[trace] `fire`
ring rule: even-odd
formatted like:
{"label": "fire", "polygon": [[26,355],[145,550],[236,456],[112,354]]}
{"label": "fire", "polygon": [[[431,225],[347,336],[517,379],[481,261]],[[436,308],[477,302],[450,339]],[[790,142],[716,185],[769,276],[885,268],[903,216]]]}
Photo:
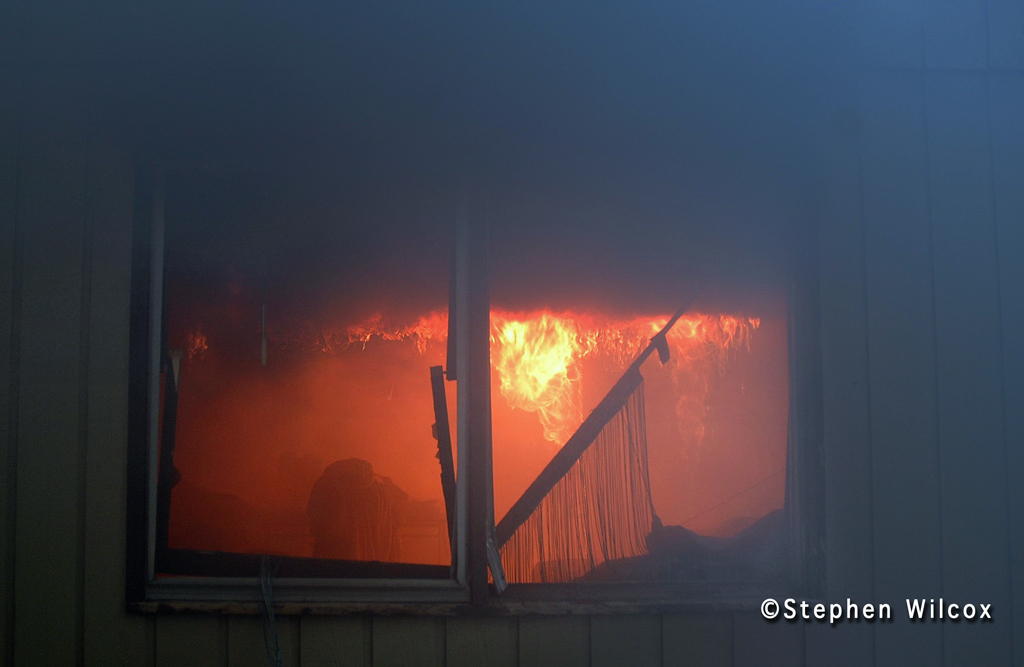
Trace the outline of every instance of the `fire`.
{"label": "fire", "polygon": [[[498,377],[500,392],[511,408],[537,413],[545,440],[559,444],[565,443],[583,420],[581,362],[586,359],[600,359],[623,370],[670,318],[666,315],[617,319],[594,313],[553,312],[546,310],[514,313],[497,309],[491,311],[491,360]],[[752,333],[760,326],[760,319],[726,315],[689,313],[681,317],[667,336],[671,357],[668,365],[679,396],[677,412],[682,429],[698,441],[702,436],[709,377],[714,366],[724,361],[732,349],[749,346]],[[396,325],[380,313],[343,328],[325,326],[304,329],[290,336],[268,334],[274,345],[335,354],[358,344],[362,349],[375,338],[385,341],[411,340],[422,354],[430,343],[443,343],[447,337],[447,312],[433,311],[408,324]],[[198,332],[190,335],[190,359],[208,348],[205,336]]]}
{"label": "fire", "polygon": [[209,347],[208,340],[205,334],[202,333],[201,329],[197,329],[196,331],[189,333],[188,340],[188,347],[187,354],[190,361],[197,358],[202,358]]}
{"label": "fire", "polygon": [[412,324],[399,327],[389,325],[381,314],[376,314],[363,322],[346,328],[345,334],[341,347],[347,347],[355,343],[359,343],[364,347],[375,336],[388,341],[398,341],[408,339],[412,339],[420,353],[425,352],[427,343],[433,340],[444,341],[447,337],[447,313],[436,311],[419,318]]}
{"label": "fire", "polygon": [[573,319],[556,316],[548,312],[516,317],[500,312],[491,313],[491,327],[492,363],[499,374],[501,395],[506,398],[510,407],[537,413],[544,430],[544,439],[564,444],[583,420],[578,361],[590,349],[586,337],[582,335]]}
{"label": "fire", "polygon": [[386,341],[400,341],[412,339],[420,353],[425,352],[429,341],[444,341],[447,337],[447,312],[434,311],[407,325],[395,325],[379,312],[361,322],[343,327],[335,327],[325,324],[314,327],[306,326],[294,331],[283,332],[268,326],[267,338],[278,349],[296,349],[302,352],[320,352],[337,354],[355,345],[365,348],[372,339],[377,338]]}
{"label": "fire", "polygon": [[[565,313],[558,315],[545,311],[513,314],[500,311],[491,311],[492,363],[499,376],[501,393],[511,407],[537,413],[544,430],[544,439],[563,445],[583,421],[580,362],[589,358],[601,358],[624,369],[656,333],[665,326],[670,316],[640,317],[627,320],[614,320],[600,316]],[[702,433],[703,412],[694,419],[694,402],[702,409],[706,403],[710,362],[722,362],[729,350],[749,344],[751,334],[760,324],[760,319],[695,313],[683,316],[669,332],[667,339],[671,353],[670,368],[674,383],[681,392],[677,415],[700,440]]]}

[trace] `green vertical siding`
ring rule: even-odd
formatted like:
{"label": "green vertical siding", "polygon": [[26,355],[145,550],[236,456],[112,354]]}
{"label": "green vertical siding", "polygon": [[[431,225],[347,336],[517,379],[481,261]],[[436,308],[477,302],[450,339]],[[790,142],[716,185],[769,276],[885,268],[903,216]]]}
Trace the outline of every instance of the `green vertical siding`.
{"label": "green vertical siding", "polygon": [[300,619],[300,648],[301,662],[304,667],[370,667],[372,663],[372,620],[368,617],[344,617],[338,618],[304,617]]}
{"label": "green vertical siding", "polygon": [[662,625],[663,664],[667,667],[683,667],[732,665],[734,652],[734,615],[727,613],[691,613],[689,614],[671,614],[663,616]]}
{"label": "green vertical siding", "polygon": [[81,108],[81,86],[66,72],[56,72],[47,77],[28,77],[24,86],[23,119],[16,183],[20,270],[20,318],[17,401],[14,593],[15,604],[14,663],[72,665],[82,649],[82,513],[81,508],[83,415],[87,402],[82,323],[88,308],[84,279],[86,145],[77,114],[67,114],[67,108]]}
{"label": "green vertical siding", "polygon": [[21,79],[21,69],[0,66],[0,486],[0,613],[0,665],[9,665],[12,659],[14,618],[13,599],[14,573],[14,523],[16,480],[16,401],[17,335],[16,300],[20,290],[15,280],[17,238],[15,229],[18,151]]}

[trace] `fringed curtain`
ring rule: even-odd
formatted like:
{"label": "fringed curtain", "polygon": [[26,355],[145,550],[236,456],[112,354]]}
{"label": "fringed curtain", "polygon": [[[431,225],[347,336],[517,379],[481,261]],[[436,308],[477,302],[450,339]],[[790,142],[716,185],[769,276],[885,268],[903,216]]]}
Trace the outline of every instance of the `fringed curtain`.
{"label": "fringed curtain", "polygon": [[646,554],[646,536],[650,532],[654,518],[649,479],[643,384],[641,380],[619,410],[602,428],[592,443],[501,548],[501,556],[506,578],[511,583],[537,583],[570,582],[582,578],[607,561],[638,556]]}

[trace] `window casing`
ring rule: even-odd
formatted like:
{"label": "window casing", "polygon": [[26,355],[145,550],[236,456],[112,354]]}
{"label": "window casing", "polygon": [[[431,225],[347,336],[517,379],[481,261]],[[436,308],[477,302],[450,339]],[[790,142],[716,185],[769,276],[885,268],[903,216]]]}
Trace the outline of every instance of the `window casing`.
{"label": "window casing", "polygon": [[[455,567],[391,565],[298,557],[276,557],[275,599],[287,609],[330,611],[397,607],[405,610],[446,613],[461,605],[472,604],[527,611],[601,610],[612,604],[617,609],[684,608],[711,602],[745,605],[784,587],[813,597],[823,587],[823,497],[821,463],[820,355],[817,346],[816,268],[809,262],[793,262],[787,282],[789,428],[786,462],[785,513],[789,562],[787,577],[773,581],[633,582],[514,584],[497,595],[486,570],[488,537],[493,535],[491,423],[489,294],[486,232],[468,222],[474,211],[463,208],[455,216],[463,222],[456,243],[452,282],[454,323],[450,330],[455,343],[447,349],[447,369],[461,384],[457,402],[459,469],[467,471],[457,482]],[[137,184],[135,234],[133,254],[129,483],[128,600],[138,610],[155,610],[167,605],[186,608],[255,608],[258,595],[259,555],[170,549],[167,542],[170,473],[167,454],[159,447],[168,425],[160,416],[167,408],[165,383],[172,380],[175,361],[167,351],[165,242],[166,226],[163,172],[141,169]]]}

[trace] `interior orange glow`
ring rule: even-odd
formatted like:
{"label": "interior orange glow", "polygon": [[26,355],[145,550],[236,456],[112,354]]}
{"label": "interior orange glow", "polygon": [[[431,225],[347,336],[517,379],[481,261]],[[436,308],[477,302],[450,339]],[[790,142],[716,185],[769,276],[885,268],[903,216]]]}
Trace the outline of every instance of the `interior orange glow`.
{"label": "interior orange glow", "polygon": [[[235,313],[235,307],[229,304],[175,333],[170,346],[185,349],[175,460],[183,481],[173,489],[171,546],[307,556],[314,552],[306,506],[313,483],[331,463],[356,457],[372,464],[373,474],[408,495],[397,560],[444,564],[448,557],[442,498],[430,425],[433,420],[427,368],[446,362],[447,313],[440,309],[401,318],[378,313],[358,321],[285,328],[281,320],[267,319],[268,365],[259,364],[260,334],[258,319],[246,325],[213,313]],[[756,317],[690,312],[669,332],[670,361],[662,367],[654,357],[644,366],[654,499],[663,520],[709,534],[730,534],[782,504],[784,475],[743,492],[785,464],[785,320],[773,315],[768,322]],[[509,311],[498,308],[491,312],[492,401],[495,513],[501,517],[667,319],[668,315],[623,316],[593,311]],[[455,382],[447,385],[450,419],[454,430]]]}
{"label": "interior orange glow", "polygon": [[207,337],[203,334],[201,330],[197,330],[189,334],[188,347],[188,359],[192,360],[202,356],[209,348]]}
{"label": "interior orange glow", "polygon": [[[544,440],[563,445],[583,420],[580,363],[583,359],[600,356],[624,368],[668,321],[668,315],[617,320],[598,314],[556,313],[545,310],[515,313],[494,309],[491,314],[492,363],[500,381],[500,392],[511,408],[535,413],[543,427]],[[668,335],[673,375],[678,381],[706,393],[706,376],[710,369],[708,362],[721,361],[726,353],[735,348],[749,345],[751,333],[761,324],[758,318],[693,313],[682,316]],[[293,337],[305,342],[305,348],[331,352],[357,344],[364,346],[374,338],[389,341],[412,339],[422,354],[428,341],[444,341],[447,336],[447,315],[436,311],[405,325],[393,325],[377,314],[360,323],[346,327],[341,334],[323,327],[315,344],[308,330]],[[686,419],[686,403],[693,400],[703,403],[703,395],[680,397],[680,419]]]}

